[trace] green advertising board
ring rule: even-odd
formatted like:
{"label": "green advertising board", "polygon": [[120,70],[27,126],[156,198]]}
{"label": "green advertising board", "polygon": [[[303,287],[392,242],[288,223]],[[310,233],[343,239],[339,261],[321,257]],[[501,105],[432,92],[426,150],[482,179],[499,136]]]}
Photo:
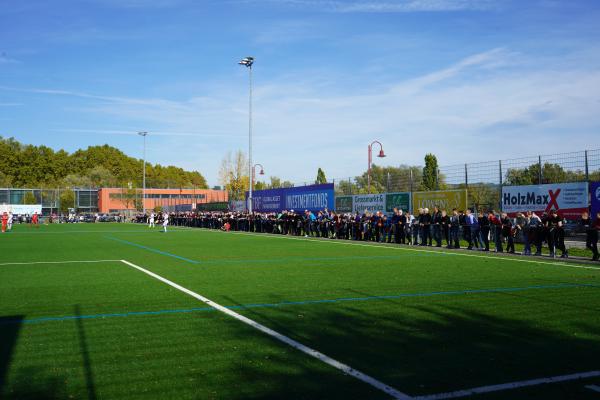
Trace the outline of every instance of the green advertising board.
{"label": "green advertising board", "polygon": [[352,212],[353,206],[353,196],[339,196],[335,198],[335,200],[336,212],[340,213],[341,212]]}
{"label": "green advertising board", "polygon": [[387,193],[385,202],[386,206],[386,213],[392,213],[395,208],[400,209],[404,211],[408,211],[411,210],[410,205],[410,193],[406,192],[402,192],[398,193]]}
{"label": "green advertising board", "polygon": [[196,204],[196,210],[199,211],[227,211],[229,206],[229,202],[215,202],[211,203],[200,203]]}

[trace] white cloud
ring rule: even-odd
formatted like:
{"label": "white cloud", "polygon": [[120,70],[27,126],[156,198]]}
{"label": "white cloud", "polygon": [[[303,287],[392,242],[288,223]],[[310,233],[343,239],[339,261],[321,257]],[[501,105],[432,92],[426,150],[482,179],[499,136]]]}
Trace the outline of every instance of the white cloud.
{"label": "white cloud", "polygon": [[368,0],[338,1],[332,0],[328,1],[312,0],[238,0],[239,3],[269,3],[277,5],[284,5],[302,8],[315,9],[329,12],[352,13],[397,13],[420,12],[447,12],[473,10],[488,10],[497,8],[501,5],[502,1],[486,0]]}
{"label": "white cloud", "polygon": [[[473,55],[446,67],[412,79],[397,81],[351,93],[344,87],[322,84],[323,77],[314,78],[300,70],[294,75],[288,72],[284,79],[263,77],[255,89],[255,161],[264,165],[268,175],[276,175],[289,180],[301,182],[313,179],[317,167],[323,167],[330,178],[345,178],[362,173],[366,167],[366,145],[376,138],[383,142],[388,157],[385,162],[394,165],[405,163],[420,164],[426,151],[436,153],[442,165],[502,159],[561,151],[574,151],[598,146],[597,133],[600,128],[599,104],[600,72],[591,55],[598,53],[596,48],[575,52],[571,55],[545,59],[530,57],[499,48]],[[150,131],[161,133],[154,140],[160,150],[148,155],[156,162],[182,165],[203,171],[211,183],[216,183],[219,161],[228,150],[247,149],[247,90],[241,74],[239,81],[220,84],[218,89],[190,99],[141,99],[116,96],[100,96],[64,90],[27,89],[42,94],[75,96],[90,99],[76,110],[107,121],[127,121],[127,126],[141,126]],[[99,130],[111,131],[106,125]]]}

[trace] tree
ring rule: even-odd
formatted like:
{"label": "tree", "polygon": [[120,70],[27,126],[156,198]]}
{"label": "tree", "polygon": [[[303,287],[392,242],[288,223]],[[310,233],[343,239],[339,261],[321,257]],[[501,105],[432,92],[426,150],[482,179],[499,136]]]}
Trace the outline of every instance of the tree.
{"label": "tree", "polygon": [[0,171],[0,187],[4,188],[8,188],[11,187],[12,183],[12,178],[6,174],[4,172]]}
{"label": "tree", "polygon": [[422,180],[423,190],[437,190],[439,182],[438,181],[438,164],[436,156],[430,153],[425,155],[425,165],[423,168]]}
{"label": "tree", "polygon": [[[418,166],[401,165],[398,167],[381,167],[376,165],[372,165],[371,170],[371,190],[376,193],[389,192],[404,192],[421,190],[422,180],[422,168]],[[354,182],[344,181],[339,181],[338,186],[342,185],[344,193],[348,193],[351,189],[351,194],[358,194],[367,193],[368,181],[367,170],[360,176],[355,178]]]}
{"label": "tree", "polygon": [[32,191],[27,191],[24,195],[22,200],[23,204],[28,205],[38,204],[38,202],[35,196]]}
{"label": "tree", "polygon": [[234,155],[230,152],[223,158],[219,172],[220,181],[224,188],[229,191],[231,200],[243,200],[245,197],[245,193],[249,188],[249,178],[246,173],[247,161],[246,155],[239,149]]}
{"label": "tree", "polygon": [[[542,166],[542,180],[540,183],[540,167],[539,163],[535,163],[523,168],[512,168],[508,169],[504,181],[504,185],[533,185],[549,183],[558,183],[584,181],[585,179],[585,173],[582,171],[568,171],[558,164],[545,162]],[[591,179],[593,174],[590,174]]]}
{"label": "tree", "polygon": [[315,183],[318,184],[322,184],[327,183],[327,180],[324,172],[319,166],[317,173],[317,177]]}
{"label": "tree", "polygon": [[[91,146],[84,150],[78,150],[71,154],[63,150],[56,151],[46,146],[23,145],[12,138],[6,139],[0,137],[0,172],[0,181],[10,182],[10,186],[21,187],[43,186],[48,187],[54,187],[64,185],[71,187],[80,187],[113,186],[123,182],[134,182],[137,187],[142,186],[142,173],[143,161],[126,155],[118,149],[107,145],[99,146]],[[147,185],[160,188],[169,187],[188,187],[207,188],[206,180],[198,171],[186,171],[181,168],[170,166],[153,165],[147,162]]]}
{"label": "tree", "polygon": [[468,189],[468,194],[469,206],[472,206],[479,211],[495,209],[499,206],[500,196],[500,191],[498,185],[482,183],[477,183],[475,184],[469,184]]}
{"label": "tree", "polygon": [[75,199],[75,195],[73,190],[64,190],[60,192],[60,212],[63,213],[67,213],[69,208],[74,208]]}
{"label": "tree", "polygon": [[92,183],[92,187],[111,187],[116,185],[116,179],[112,172],[103,166],[99,165],[89,170],[87,174],[91,183]]}

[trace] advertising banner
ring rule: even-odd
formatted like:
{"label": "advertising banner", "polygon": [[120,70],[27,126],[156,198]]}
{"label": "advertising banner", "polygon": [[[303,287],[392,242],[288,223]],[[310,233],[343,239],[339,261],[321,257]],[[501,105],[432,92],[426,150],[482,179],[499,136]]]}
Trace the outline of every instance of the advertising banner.
{"label": "advertising banner", "polygon": [[591,209],[592,214],[591,215],[591,216],[593,220],[596,216],[599,211],[600,213],[600,182],[591,182],[590,185]]}
{"label": "advertising banner", "polygon": [[378,211],[385,212],[385,194],[369,194],[365,195],[353,195],[353,212],[358,212],[360,215],[366,212],[373,213]]}
{"label": "advertising banner", "polygon": [[335,199],[335,211],[338,213],[349,213],[353,211],[353,196],[349,195],[351,196],[336,196]]}
{"label": "advertising banner", "polygon": [[[253,211],[260,212],[280,212],[283,208],[282,204],[283,194],[283,189],[269,189],[265,190],[253,191]],[[247,200],[249,195],[246,191],[246,198]]]}
{"label": "advertising banner", "polygon": [[413,212],[416,216],[419,208],[427,208],[431,210],[436,206],[441,209],[445,209],[449,212],[454,208],[461,210],[465,210],[467,207],[467,190],[446,190],[444,191],[437,191],[415,192],[412,193],[412,202]]}
{"label": "advertising banner", "polygon": [[32,215],[37,212],[37,214],[42,214],[42,205],[40,204],[33,205],[9,204],[0,205],[0,213],[11,212],[16,215],[28,215],[26,214]]}
{"label": "advertising banner", "polygon": [[393,213],[395,207],[396,208],[405,211],[411,210],[410,203],[410,197],[411,197],[409,192],[401,192],[397,193],[386,193],[385,198],[385,213],[389,214]]}
{"label": "advertising banner", "polygon": [[[317,211],[325,209],[333,209],[334,205],[334,184],[320,184],[314,185],[286,188],[263,190],[253,192],[253,210],[259,212],[278,212],[284,210],[294,210],[297,212],[303,212],[304,210]],[[246,192],[246,198],[248,198],[248,192]]]}
{"label": "advertising banner", "polygon": [[334,205],[334,184],[321,184],[319,185],[314,185],[288,188],[284,189],[284,205],[283,209],[288,210],[293,209],[297,211],[309,210],[310,211],[317,211],[325,209],[333,209]]}
{"label": "advertising banner", "polygon": [[575,183],[567,183],[538,185],[516,186],[507,186],[502,188],[502,211],[512,214],[519,212],[533,211],[537,213],[547,212],[553,209],[558,210],[559,215],[568,219],[575,219],[579,217],[582,212],[588,209],[588,186],[587,182],[579,182]]}
{"label": "advertising banner", "polygon": [[231,200],[229,203],[229,210],[233,212],[243,212],[247,210],[246,204],[246,200]]}

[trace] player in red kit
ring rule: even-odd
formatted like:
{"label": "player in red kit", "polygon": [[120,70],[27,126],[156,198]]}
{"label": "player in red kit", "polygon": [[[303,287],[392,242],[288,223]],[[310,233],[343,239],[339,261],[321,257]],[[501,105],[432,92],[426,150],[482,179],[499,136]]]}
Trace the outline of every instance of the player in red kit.
{"label": "player in red kit", "polygon": [[5,233],[7,228],[8,220],[8,215],[5,211],[2,216],[1,223],[2,228],[1,226],[2,233]]}
{"label": "player in red kit", "polygon": [[37,228],[39,228],[38,219],[38,215],[36,211],[32,216],[31,220],[31,224]]}

